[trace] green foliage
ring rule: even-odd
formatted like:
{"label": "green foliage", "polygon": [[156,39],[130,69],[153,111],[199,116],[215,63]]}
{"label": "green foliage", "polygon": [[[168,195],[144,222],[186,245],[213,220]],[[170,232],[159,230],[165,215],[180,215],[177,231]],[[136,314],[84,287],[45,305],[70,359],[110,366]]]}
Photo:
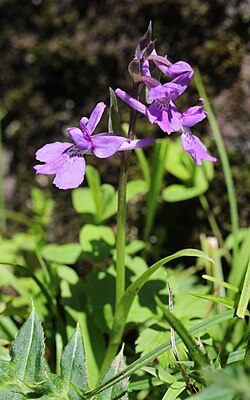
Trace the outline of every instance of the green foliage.
{"label": "green foliage", "polygon": [[213,177],[213,164],[208,162],[204,162],[203,166],[199,167],[183,152],[180,141],[172,142],[174,141],[169,141],[167,155],[165,159],[165,169],[181,181],[181,184],[173,184],[165,188],[162,193],[163,199],[168,202],[175,202],[187,200],[198,196],[205,192],[209,188],[209,183]]}
{"label": "green foliage", "polygon": [[[49,399],[80,400],[85,398],[84,393],[88,391],[88,377],[85,352],[80,329],[78,327],[66,346],[62,354],[60,367],[60,371],[59,375],[51,374],[45,367],[46,362],[44,356],[45,351],[44,344],[44,339],[42,327],[34,308],[28,319],[21,328],[16,338],[12,344],[10,356],[10,360],[4,361],[0,358],[0,399],[5,400],[16,399],[14,400],[31,399],[41,399],[45,400]],[[117,384],[99,394],[95,399],[102,400],[110,400],[116,398],[127,399],[128,381],[124,379]],[[122,350],[112,363],[103,380],[102,384],[126,367]]]}
{"label": "green foliage", "polygon": [[[106,184],[101,185],[99,172],[93,166],[88,166],[87,169],[88,173],[87,175],[89,184],[89,188],[79,188],[72,191],[72,197],[73,205],[76,211],[77,212],[82,215],[83,219],[87,222],[98,224],[102,223],[117,213],[117,206],[118,194],[112,185]],[[144,193],[147,189],[146,181],[137,179],[128,183],[127,188],[127,192],[126,199],[128,203],[131,200],[139,194]]]}

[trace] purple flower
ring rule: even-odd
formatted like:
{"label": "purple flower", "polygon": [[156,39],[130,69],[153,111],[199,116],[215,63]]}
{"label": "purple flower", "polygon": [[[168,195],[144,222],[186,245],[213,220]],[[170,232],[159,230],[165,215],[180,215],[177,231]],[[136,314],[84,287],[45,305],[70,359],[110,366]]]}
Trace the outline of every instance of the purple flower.
{"label": "purple flower", "polygon": [[152,60],[157,67],[165,74],[169,77],[174,79],[171,82],[179,85],[179,95],[183,93],[189,85],[195,70],[187,63],[183,61],[179,61],[173,64],[165,57],[159,56],[154,49],[151,54],[148,58],[148,60]]}
{"label": "purple flower", "polygon": [[149,89],[149,93],[148,98],[153,102],[148,106],[146,106],[138,100],[130,96],[119,88],[115,90],[116,95],[130,106],[146,116],[151,124],[155,123],[165,132],[169,134],[173,132],[181,130],[181,123],[180,121],[181,115],[172,101],[179,96],[179,89],[178,85],[171,82],[166,84],[162,85],[155,79],[149,76],[144,76],[144,81]]}
{"label": "purple flower", "polygon": [[80,129],[76,127],[66,129],[75,144],[58,142],[48,144],[44,146],[36,152],[36,158],[45,164],[39,164],[35,166],[36,173],[43,174],[56,174],[53,183],[60,189],[65,189],[76,188],[83,182],[86,169],[86,165],[84,157],[85,154],[93,154],[99,158],[107,158],[119,151],[124,151],[142,147],[149,145],[155,140],[152,137],[144,139],[132,140],[119,136],[105,132],[91,136],[101,118],[106,105],[100,101],[95,107],[89,118],[83,117],[80,122]]}
{"label": "purple flower", "polygon": [[[147,117],[150,123],[156,123],[165,132],[169,134],[181,130],[181,124],[180,119],[181,115],[172,101],[182,94],[189,84],[193,74],[193,70],[190,65],[182,61],[172,64],[164,57],[158,56],[155,50],[153,50],[150,56],[142,62],[142,79],[148,88],[149,92],[148,99],[154,101],[147,107],[137,100],[130,96],[119,88],[115,91],[116,95],[133,108]],[[152,60],[160,69],[170,77],[175,78],[170,82],[162,84],[151,76],[148,60]]]}
{"label": "purple flower", "polygon": [[181,117],[182,127],[181,143],[184,150],[191,155],[197,165],[202,165],[202,160],[208,160],[206,161],[217,162],[216,158],[210,156],[207,152],[206,146],[201,142],[199,138],[192,134],[191,130],[189,128],[193,126],[197,123],[203,120],[207,116],[207,112],[202,109],[204,103],[204,99],[199,99],[202,101],[202,105],[192,107],[187,110],[183,113]]}

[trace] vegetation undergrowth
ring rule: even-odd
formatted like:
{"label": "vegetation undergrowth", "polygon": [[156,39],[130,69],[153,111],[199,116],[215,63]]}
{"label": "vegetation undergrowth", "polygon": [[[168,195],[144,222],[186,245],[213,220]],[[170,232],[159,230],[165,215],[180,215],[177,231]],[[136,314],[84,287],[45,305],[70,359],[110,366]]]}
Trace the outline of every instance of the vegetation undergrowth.
{"label": "vegetation undergrowth", "polygon": [[[168,59],[157,54],[150,24],[147,31],[137,44],[134,57],[128,68],[132,81],[131,96],[120,89],[110,90],[110,100],[108,132],[92,135],[106,107],[102,102],[97,103],[89,118],[82,117],[79,128],[68,128],[68,134],[75,143],[55,142],[44,146],[35,153],[39,163],[35,168],[38,174],[55,175],[53,183],[60,189],[72,189],[72,205],[82,223],[78,243],[49,243],[48,231],[56,204],[43,190],[36,187],[31,190],[32,217],[6,210],[1,198],[1,227],[10,220],[20,225],[20,231],[10,238],[0,237],[0,400],[43,399],[163,399],[248,399],[250,388],[250,326],[249,321],[250,229],[239,227],[236,195],[228,158],[222,138],[198,71],[195,75],[196,85],[202,99],[200,104],[180,113],[173,102],[187,89],[194,72],[190,65],[182,61],[172,64]],[[159,204],[184,202],[190,199],[199,200],[213,235],[200,234],[201,249],[185,249],[169,254],[164,234],[156,231],[155,218]],[[214,173],[215,158],[209,155],[205,146],[189,129],[207,116],[224,172],[230,209],[232,232],[224,237],[207,195]],[[119,154],[121,164],[117,190],[112,184],[103,183],[99,171],[86,163],[88,157],[107,158]],[[139,216],[138,198],[144,199],[145,211],[144,229],[135,240],[128,240],[126,220],[127,207],[135,206]],[[140,138],[135,127],[139,112],[162,131],[158,136]],[[130,154],[134,149],[142,175],[141,179],[129,180]],[[131,107],[129,123],[121,123],[118,97]],[[164,178],[171,175],[176,181],[166,187]],[[178,135],[181,131],[181,141],[171,140],[166,134]],[[143,147],[155,144],[152,155]],[[159,260],[156,255],[160,247],[165,256]],[[161,72],[163,83],[158,80],[159,76],[152,65]],[[86,176],[87,186],[79,188]],[[117,217],[117,226],[112,224]]]}

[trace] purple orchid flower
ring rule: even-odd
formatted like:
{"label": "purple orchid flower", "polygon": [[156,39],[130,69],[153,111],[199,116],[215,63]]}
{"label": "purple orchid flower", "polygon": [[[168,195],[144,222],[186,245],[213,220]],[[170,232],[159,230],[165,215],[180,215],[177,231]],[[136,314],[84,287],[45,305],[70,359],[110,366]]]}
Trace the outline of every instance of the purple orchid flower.
{"label": "purple orchid flower", "polygon": [[202,104],[198,106],[191,107],[184,112],[181,117],[182,125],[182,130],[181,141],[183,149],[188,153],[189,153],[197,165],[202,165],[202,160],[206,160],[211,162],[215,162],[218,160],[208,154],[206,146],[202,143],[198,137],[192,134],[190,127],[194,126],[197,123],[203,120],[207,116],[207,112],[202,109],[205,100],[201,98]]}
{"label": "purple orchid flower", "polygon": [[122,100],[135,109],[146,116],[151,124],[155,123],[165,132],[169,134],[181,130],[181,120],[180,122],[181,115],[173,102],[179,95],[179,85],[171,82],[161,85],[160,82],[150,76],[144,76],[143,80],[149,89],[149,93],[148,98],[153,102],[148,106],[146,106],[138,100],[132,97],[125,92],[120,89],[119,88],[115,90],[116,95]]}
{"label": "purple orchid flower", "polygon": [[84,116],[80,121],[80,128],[72,127],[67,129],[69,135],[74,142],[74,144],[66,142],[56,142],[47,144],[36,152],[36,159],[45,163],[34,166],[37,174],[56,174],[53,183],[60,189],[69,189],[78,187],[83,182],[86,169],[86,165],[84,157],[85,154],[93,154],[99,158],[107,158],[119,151],[125,151],[146,146],[153,142],[154,138],[150,137],[145,139],[130,140],[124,137],[105,132],[91,136],[100,120],[105,109],[106,105],[101,101],[96,106],[91,114],[89,119]]}
{"label": "purple orchid flower", "polygon": [[[148,88],[149,92],[148,98],[154,102],[147,107],[137,100],[130,96],[119,88],[115,91],[116,95],[133,108],[147,117],[150,123],[156,123],[165,132],[169,134],[181,130],[181,123],[180,119],[181,115],[173,102],[176,98],[182,94],[189,84],[193,74],[193,70],[190,65],[182,61],[172,65],[165,57],[158,56],[155,50],[153,50],[150,56],[142,62],[141,68],[142,72],[142,79]],[[162,84],[151,76],[149,65],[149,60],[154,61],[159,68],[169,76],[175,78],[170,82]]]}
{"label": "purple orchid flower", "polygon": [[187,63],[183,61],[179,61],[175,63],[171,63],[167,58],[158,55],[154,49],[146,61],[144,61],[145,65],[149,60],[153,61],[156,66],[165,74],[169,77],[174,79],[171,82],[179,85],[179,95],[181,95],[186,89],[190,83],[193,76],[194,72],[193,68]]}

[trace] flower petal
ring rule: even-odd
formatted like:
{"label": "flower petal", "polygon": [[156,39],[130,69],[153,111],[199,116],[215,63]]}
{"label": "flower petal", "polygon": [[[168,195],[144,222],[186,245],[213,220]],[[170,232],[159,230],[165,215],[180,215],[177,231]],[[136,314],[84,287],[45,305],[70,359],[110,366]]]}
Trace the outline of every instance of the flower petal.
{"label": "flower petal", "polygon": [[167,83],[163,85],[161,85],[161,84],[151,89],[150,89],[148,97],[150,100],[154,100],[166,97],[169,98],[173,99],[173,100],[178,97],[179,93],[179,89],[178,85],[171,83]]}
{"label": "flower petal", "polygon": [[145,115],[146,113],[147,108],[144,104],[137,100],[132,97],[125,92],[118,88],[118,89],[115,90],[116,95],[130,106],[135,109],[139,112]]}
{"label": "flower petal", "polygon": [[193,126],[204,119],[207,115],[208,113],[202,109],[203,105],[199,106],[197,106],[191,107],[184,112],[181,117],[182,125],[185,127],[191,127]]}
{"label": "flower petal", "polygon": [[148,76],[150,77],[151,75],[149,67],[149,64],[148,60],[143,60],[141,67],[142,75],[144,76]]}
{"label": "flower petal", "polygon": [[86,133],[84,134],[90,135],[90,132],[87,126],[87,124],[89,120],[87,117],[82,117],[80,121],[80,125],[82,132]]}
{"label": "flower petal", "polygon": [[64,155],[60,155],[56,160],[49,162],[45,164],[39,164],[34,166],[34,170],[35,169],[37,174],[44,174],[48,175],[52,174],[56,174],[57,171],[63,163],[64,161]]}
{"label": "flower petal", "polygon": [[151,144],[155,141],[156,138],[154,137],[148,137],[148,138],[133,140],[128,140],[122,144],[118,151],[123,151],[132,150],[137,148],[141,148],[147,146]]}
{"label": "flower petal", "polygon": [[111,134],[106,133],[103,133],[92,136],[91,140],[92,144],[92,151],[96,157],[101,158],[106,158],[111,156],[118,151],[121,146],[124,142],[128,140],[124,137],[118,136]]}
{"label": "flower petal", "polygon": [[90,133],[91,134],[92,134],[100,120],[106,107],[106,106],[103,102],[99,102],[94,109],[91,114],[88,122],[87,123],[87,127]]}
{"label": "flower petal", "polygon": [[207,149],[205,145],[201,142],[199,138],[194,135],[189,131],[185,131],[181,136],[181,141],[183,149],[188,153],[189,153],[194,160],[197,165],[202,165],[202,160],[206,160],[208,161],[215,162],[218,160],[207,153]]}
{"label": "flower petal", "polygon": [[148,110],[147,111],[147,116],[150,122],[153,123],[157,123],[162,130],[167,133],[170,134],[177,131],[181,130],[181,124],[180,120],[181,114],[180,114],[172,101],[170,101],[169,105],[166,109],[162,109],[160,110],[155,102],[149,106]]}
{"label": "flower petal", "polygon": [[50,143],[45,145],[36,152],[36,159],[42,162],[50,162],[55,160],[62,155],[63,152],[72,145],[72,143],[64,142],[53,142],[55,143]]}
{"label": "flower petal", "polygon": [[71,127],[73,128],[68,128],[67,130],[71,138],[75,143],[79,149],[84,150],[88,150],[91,145],[90,138],[90,136],[86,134],[84,134],[79,128]]}
{"label": "flower petal", "polygon": [[168,74],[171,78],[175,78],[180,76],[180,75],[188,73],[191,74],[191,78],[193,76],[194,72],[193,68],[187,63],[183,61],[179,61],[175,63],[170,65],[168,69]]}
{"label": "flower petal", "polygon": [[57,169],[56,176],[53,182],[59,189],[72,189],[77,187],[83,182],[86,169],[86,165],[85,161],[83,157],[78,150],[74,153],[74,149],[69,153],[65,153],[64,161],[62,165]]}

